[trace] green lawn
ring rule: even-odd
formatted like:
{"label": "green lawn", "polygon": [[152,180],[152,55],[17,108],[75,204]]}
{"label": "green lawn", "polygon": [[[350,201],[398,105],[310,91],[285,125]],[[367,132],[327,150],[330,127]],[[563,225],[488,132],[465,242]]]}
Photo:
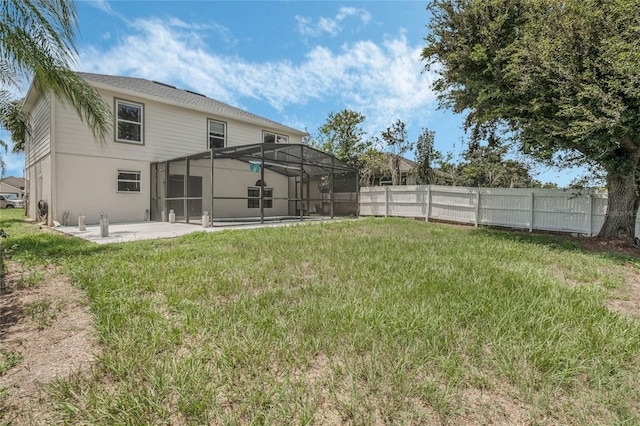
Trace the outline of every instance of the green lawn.
{"label": "green lawn", "polygon": [[10,237],[3,243],[12,258],[29,266],[56,264],[88,293],[103,351],[93,372],[55,383],[49,390],[57,402],[59,421],[71,424],[423,424],[515,423],[526,424],[640,424],[640,321],[608,311],[603,305],[611,290],[624,284],[624,270],[633,259],[583,252],[576,244],[554,237],[450,226],[399,219],[373,219],[277,228],[193,234],[182,238],[100,246],[66,237],[44,233],[22,223],[18,214],[2,211],[0,219]]}

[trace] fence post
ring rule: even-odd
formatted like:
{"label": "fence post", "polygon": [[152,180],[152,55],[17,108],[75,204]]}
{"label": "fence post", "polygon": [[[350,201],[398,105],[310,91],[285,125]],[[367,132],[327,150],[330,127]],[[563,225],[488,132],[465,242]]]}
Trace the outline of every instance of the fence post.
{"label": "fence post", "polygon": [[431,215],[432,201],[432,194],[431,185],[428,185],[427,188],[427,196],[428,204],[427,209],[425,222],[426,221],[428,222]]}
{"label": "fence post", "polygon": [[533,232],[534,222],[535,199],[534,191],[531,191],[530,196],[530,209],[529,228],[529,232]]}
{"label": "fence post", "polygon": [[587,210],[588,208],[587,215],[587,233],[586,231],[587,236],[592,236],[592,221],[593,199],[593,194],[589,193],[588,197]]}
{"label": "fence post", "polygon": [[389,215],[389,195],[388,186],[384,186],[385,194],[385,217],[388,217]]}
{"label": "fence post", "polygon": [[429,188],[426,184],[424,187],[424,194],[423,201],[424,199],[423,208],[423,215],[425,219],[425,222],[428,221],[428,200]]}
{"label": "fence post", "polygon": [[480,198],[480,188],[476,188],[476,196],[475,215],[474,226],[477,227],[478,227],[479,222],[479,218]]}

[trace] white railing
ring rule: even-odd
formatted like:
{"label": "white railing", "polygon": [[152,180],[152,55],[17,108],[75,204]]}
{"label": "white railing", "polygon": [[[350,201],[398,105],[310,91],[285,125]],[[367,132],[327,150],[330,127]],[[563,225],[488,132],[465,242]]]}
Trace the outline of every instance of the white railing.
{"label": "white railing", "polygon": [[[604,221],[607,203],[607,192],[600,190],[513,189],[456,187],[428,185],[430,186],[398,186],[364,187],[360,190],[359,212],[360,216],[392,216],[413,217],[478,225],[486,225],[537,230],[543,230],[575,233],[589,235],[597,235]],[[636,236],[640,227],[637,219],[636,224]]]}

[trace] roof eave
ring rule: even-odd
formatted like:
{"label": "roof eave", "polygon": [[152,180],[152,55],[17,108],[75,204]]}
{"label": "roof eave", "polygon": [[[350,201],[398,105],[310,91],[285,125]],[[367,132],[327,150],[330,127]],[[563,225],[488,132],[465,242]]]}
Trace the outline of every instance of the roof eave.
{"label": "roof eave", "polygon": [[27,92],[27,93],[23,99],[23,103],[22,105],[25,110],[29,111],[31,107],[35,106],[37,100],[36,95],[42,95],[42,91],[36,87],[36,83],[34,78],[31,83]]}

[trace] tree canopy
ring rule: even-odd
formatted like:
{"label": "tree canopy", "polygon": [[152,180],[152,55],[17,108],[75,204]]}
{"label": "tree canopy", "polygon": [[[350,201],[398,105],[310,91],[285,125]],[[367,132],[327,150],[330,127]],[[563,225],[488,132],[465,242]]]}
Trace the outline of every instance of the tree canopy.
{"label": "tree canopy", "polygon": [[[444,154],[434,148],[435,132],[424,128],[415,144],[409,140],[405,123],[398,119],[380,133],[379,137],[368,137],[362,126],[366,116],[354,111],[346,109],[336,113],[330,113],[326,121],[318,130],[317,134],[308,142],[316,148],[333,155],[359,169],[360,186],[368,186],[390,177],[393,185],[401,184],[400,158],[416,149],[416,165],[409,173],[414,175],[418,184],[456,185],[492,187],[538,187],[542,185],[531,176],[531,168],[528,164],[507,158],[508,148],[501,139],[494,135],[488,138],[488,144],[482,144],[476,138],[472,138],[460,161],[455,162],[452,153]],[[387,150],[388,154],[381,152],[383,147]]]}
{"label": "tree canopy", "polygon": [[464,186],[477,187],[508,188],[529,188],[542,186],[541,184],[531,176],[531,168],[527,163],[507,157],[509,147],[497,139],[491,138],[490,143],[484,145],[472,140],[463,154],[464,161],[459,165],[460,175],[460,184]]}
{"label": "tree canopy", "polygon": [[331,112],[328,116],[327,121],[319,128],[317,137],[313,144],[317,148],[336,156],[337,158],[354,167],[360,168],[359,159],[371,147],[371,143],[365,140],[366,133],[362,127],[365,117],[363,114],[349,109],[345,109],[337,113]]}
{"label": "tree canopy", "polygon": [[[74,63],[77,52],[75,43],[76,25],[76,13],[75,2],[68,0],[7,0],[0,2],[0,79],[0,119],[5,127],[11,131],[14,142],[20,137],[12,133],[19,130],[15,118],[19,117],[11,103],[11,89],[17,89],[24,78],[32,78],[37,86],[44,91],[50,90],[58,97],[70,103],[76,110],[81,119],[87,123],[97,137],[104,138],[111,126],[111,113],[109,107],[92,87],[70,69]],[[29,130],[25,128],[21,133],[23,142]]]}
{"label": "tree canopy", "polygon": [[427,6],[432,16],[422,55],[427,65],[440,75],[433,87],[438,91],[441,105],[466,114],[466,126],[475,130],[477,136],[486,136],[494,132],[510,135],[522,151],[543,160],[563,165],[586,164],[602,168],[606,172],[609,195],[608,213],[600,235],[634,237],[635,217],[639,206],[638,175],[640,160],[640,50],[637,46],[640,35],[640,17],[637,0],[565,0],[434,0]]}
{"label": "tree canopy", "polygon": [[428,129],[423,129],[422,133],[420,134],[416,143],[416,176],[418,184],[422,184],[425,185],[433,183],[434,179],[433,172],[433,162],[438,158],[439,154],[435,149],[435,132]]}
{"label": "tree canopy", "polygon": [[413,150],[413,144],[409,141],[405,123],[398,118],[391,126],[381,133],[382,140],[391,154],[392,185],[399,185],[401,179],[400,160],[407,153]]}

